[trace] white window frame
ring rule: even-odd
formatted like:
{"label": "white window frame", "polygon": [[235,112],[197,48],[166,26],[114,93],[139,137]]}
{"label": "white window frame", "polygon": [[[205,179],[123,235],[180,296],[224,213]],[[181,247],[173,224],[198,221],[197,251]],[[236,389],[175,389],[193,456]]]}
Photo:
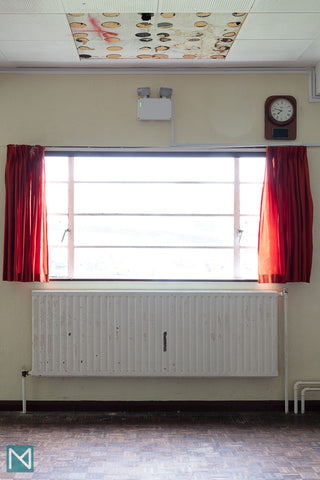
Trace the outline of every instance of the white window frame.
{"label": "white window frame", "polygon": [[[265,157],[265,149],[263,152],[219,153],[198,152],[190,155],[198,156],[200,155],[216,157],[231,157],[235,160],[234,165],[234,181],[229,183],[234,183],[234,210],[233,214],[200,214],[209,217],[221,216],[225,217],[230,216],[234,218],[234,245],[229,247],[224,246],[200,247],[177,247],[173,246],[157,247],[158,248],[204,248],[213,249],[220,248],[233,249],[234,277],[226,279],[211,279],[205,278],[200,281],[211,282],[227,281],[231,282],[236,281],[257,281],[257,278],[245,279],[240,277],[240,242],[242,231],[240,227],[240,190],[239,167],[239,159],[242,157]],[[101,281],[152,281],[156,280],[163,281],[198,281],[199,279],[188,278],[166,279],[161,278],[157,279],[123,278],[80,278],[74,277],[74,253],[75,249],[74,234],[74,219],[76,215],[74,212],[74,188],[75,184],[74,175],[74,158],[84,156],[83,152],[46,152],[46,156],[59,156],[68,157],[69,177],[67,182],[56,181],[51,183],[68,183],[68,227],[64,233],[68,235],[68,272],[67,276],[55,277],[51,277],[51,280],[85,280],[92,281],[96,280]],[[111,156],[167,156],[165,155],[174,156],[173,152],[167,153],[126,153],[123,152],[119,153],[112,153]],[[93,215],[112,216],[116,214],[87,214],[87,216]],[[98,156],[110,156],[110,153],[99,153]],[[98,248],[113,248],[116,246],[99,246]],[[178,214],[176,216],[190,216],[193,214]],[[207,181],[209,182],[194,182],[206,184],[217,182]],[[139,248],[128,244],[127,248]],[[128,215],[119,213],[115,215],[124,216]],[[156,214],[150,214],[150,216],[160,216]],[[181,156],[189,154],[187,153],[179,154]],[[90,157],[95,156],[91,152]],[[102,182],[107,184],[114,182]],[[172,182],[175,183],[184,183],[182,182]],[[218,182],[219,183],[228,183],[226,182]],[[250,214],[245,215],[250,217]],[[55,215],[62,215],[58,213]]]}

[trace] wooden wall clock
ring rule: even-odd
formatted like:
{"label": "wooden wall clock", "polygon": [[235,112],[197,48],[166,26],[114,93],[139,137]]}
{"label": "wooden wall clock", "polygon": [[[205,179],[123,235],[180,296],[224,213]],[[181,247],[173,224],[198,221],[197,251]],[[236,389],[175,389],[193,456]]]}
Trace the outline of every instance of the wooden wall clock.
{"label": "wooden wall clock", "polygon": [[296,139],[296,122],[297,118],[296,107],[296,100],[293,96],[279,95],[275,95],[267,98],[265,104],[265,138],[273,140],[292,140]]}

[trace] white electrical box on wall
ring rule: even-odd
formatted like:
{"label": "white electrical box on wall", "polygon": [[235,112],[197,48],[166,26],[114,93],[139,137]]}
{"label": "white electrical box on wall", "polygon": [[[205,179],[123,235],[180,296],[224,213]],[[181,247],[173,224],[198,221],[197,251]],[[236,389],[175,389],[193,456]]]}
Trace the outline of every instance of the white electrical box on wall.
{"label": "white electrical box on wall", "polygon": [[138,120],[170,120],[172,116],[172,102],[170,98],[138,98]]}

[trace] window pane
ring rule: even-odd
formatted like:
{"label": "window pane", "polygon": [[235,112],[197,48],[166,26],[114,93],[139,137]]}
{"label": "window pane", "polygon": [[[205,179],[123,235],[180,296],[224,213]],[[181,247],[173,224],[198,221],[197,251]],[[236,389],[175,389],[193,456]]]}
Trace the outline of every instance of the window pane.
{"label": "window pane", "polygon": [[75,248],[75,277],[82,278],[139,279],[226,279],[233,278],[233,249],[163,249],[111,249]]}
{"label": "window pane", "polygon": [[247,214],[260,215],[260,205],[261,199],[262,185],[258,184],[257,185],[253,184],[240,184],[240,210],[241,214]]}
{"label": "window pane", "polygon": [[256,247],[258,243],[259,218],[258,216],[247,217],[242,215],[240,218],[240,227],[243,232],[241,238],[241,246],[252,247]]}
{"label": "window pane", "polygon": [[151,217],[123,216],[119,217],[105,216],[76,216],[74,221],[75,237],[75,246],[82,246],[157,246],[233,246],[234,236],[233,216],[227,217]]}
{"label": "window pane", "polygon": [[233,214],[233,184],[204,185],[190,184],[128,184],[124,185],[118,184],[75,184],[75,213],[166,213],[193,214],[198,213]]}
{"label": "window pane", "polygon": [[265,157],[241,157],[239,161],[239,168],[240,182],[247,182],[262,183],[264,178],[265,162]]}
{"label": "window pane", "polygon": [[160,157],[76,157],[74,171],[75,181],[194,181],[232,182],[234,179],[234,159],[225,157],[218,158],[212,157],[171,157],[164,156]]}
{"label": "window pane", "polygon": [[[77,157],[73,160],[66,157],[46,157],[46,164],[49,242],[50,246],[50,278],[68,278],[68,243],[74,241],[75,247],[69,244],[71,255],[74,249],[75,278],[146,279],[222,280],[234,278],[234,263],[240,267],[240,279],[257,279],[257,250],[260,203],[265,164],[265,157],[241,157],[236,160],[230,157],[190,156],[171,156],[151,156]],[[68,227],[69,177],[68,170],[74,160],[74,204],[70,206],[70,216],[75,210],[73,235],[66,234],[62,243],[63,234]],[[243,232],[240,243],[240,258],[233,259],[239,249],[234,250],[234,221],[238,223],[240,213],[240,228]],[[234,180],[235,164],[239,161],[240,186],[235,188]],[[233,198],[239,187],[240,199]],[[234,220],[234,201],[236,204],[237,215]],[[73,189],[70,188],[70,202]]]}
{"label": "window pane", "polygon": [[68,277],[68,255],[67,248],[59,248],[51,247],[49,254],[49,266],[50,278],[57,277]]}
{"label": "window pane", "polygon": [[46,187],[47,209],[48,213],[55,213],[59,214],[63,213],[68,214],[68,184],[52,183],[54,184],[46,183]]}
{"label": "window pane", "polygon": [[240,248],[240,266],[241,278],[249,280],[252,279],[257,279],[258,275],[258,267],[257,248]]}
{"label": "window pane", "polygon": [[48,242],[50,246],[56,245],[57,246],[62,246],[62,238],[64,237],[63,241],[63,245],[68,245],[68,235],[63,234],[68,227],[68,216],[66,215],[62,216],[58,215],[48,215],[47,219],[48,225]]}
{"label": "window pane", "polygon": [[52,181],[68,181],[68,161],[69,161],[68,157],[57,157],[49,156],[51,157],[46,157],[45,161],[46,177],[47,182]]}

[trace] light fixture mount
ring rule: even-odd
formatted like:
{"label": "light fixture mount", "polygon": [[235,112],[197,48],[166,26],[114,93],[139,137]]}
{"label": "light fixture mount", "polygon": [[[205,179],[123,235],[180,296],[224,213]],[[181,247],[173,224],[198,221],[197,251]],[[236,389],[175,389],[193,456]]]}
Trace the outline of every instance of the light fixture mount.
{"label": "light fixture mount", "polygon": [[152,13],[141,13],[141,17],[142,21],[150,21],[152,16],[155,14]]}

